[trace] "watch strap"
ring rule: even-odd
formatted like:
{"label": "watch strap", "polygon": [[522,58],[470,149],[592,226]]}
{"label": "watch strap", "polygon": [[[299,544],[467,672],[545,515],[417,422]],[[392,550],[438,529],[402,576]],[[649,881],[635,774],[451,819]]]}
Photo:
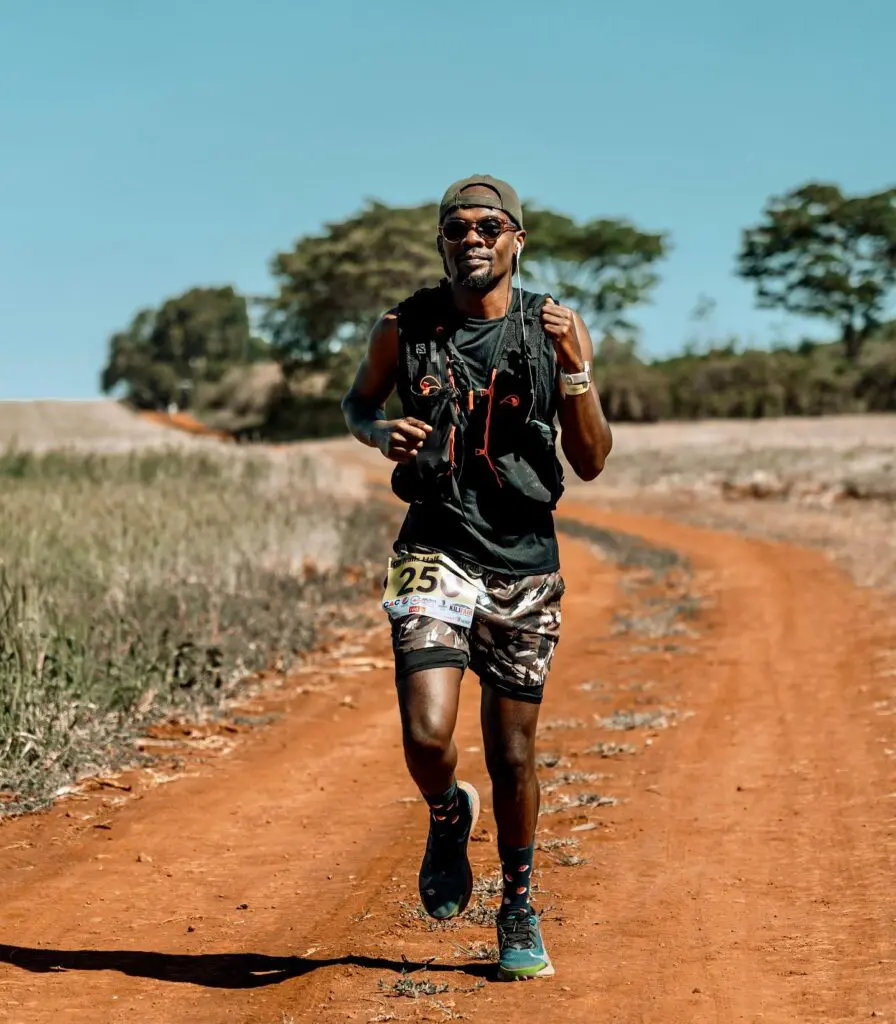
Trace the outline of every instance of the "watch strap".
{"label": "watch strap", "polygon": [[591,380],[591,368],[590,363],[586,361],[584,365],[584,370],[576,373],[567,373],[561,370],[561,376],[565,383],[570,385],[583,384],[590,384]]}
{"label": "watch strap", "polygon": [[561,388],[561,393],[566,396],[573,396],[585,393],[590,389],[592,379],[590,362],[585,361],[585,370],[570,374],[561,370],[560,374]]}

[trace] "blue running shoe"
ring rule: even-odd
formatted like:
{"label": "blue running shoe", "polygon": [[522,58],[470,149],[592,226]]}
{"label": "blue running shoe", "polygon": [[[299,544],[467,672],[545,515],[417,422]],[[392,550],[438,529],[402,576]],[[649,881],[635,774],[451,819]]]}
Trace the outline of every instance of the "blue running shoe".
{"label": "blue running shoe", "polygon": [[431,822],[426,848],[418,878],[420,898],[428,914],[435,919],[444,920],[457,916],[465,910],[471,898],[473,887],[473,875],[467,852],[469,838],[479,816],[480,802],[477,790],[467,782],[457,782],[458,801],[467,801],[469,809],[469,826],[457,837],[440,837],[435,833]]}
{"label": "blue running shoe", "polygon": [[531,978],[552,976],[555,972],[544,946],[537,916],[531,908],[521,908],[498,915],[497,930],[499,950],[499,977],[503,980],[525,980]]}

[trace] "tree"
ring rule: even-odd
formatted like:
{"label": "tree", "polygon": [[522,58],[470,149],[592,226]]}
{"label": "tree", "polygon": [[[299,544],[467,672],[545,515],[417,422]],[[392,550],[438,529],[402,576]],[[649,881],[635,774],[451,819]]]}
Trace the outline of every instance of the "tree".
{"label": "tree", "polygon": [[667,254],[668,240],[663,233],[643,232],[628,221],[619,219],[592,219],[580,224],[567,215],[536,207],[527,207],[525,217],[527,239],[522,265],[523,281],[542,291],[548,291],[560,302],[573,305],[593,330],[625,334],[635,329],[626,316],[632,307],[647,301],[649,293],[659,280],[652,266]]}
{"label": "tree", "polygon": [[881,322],[889,294],[896,285],[896,188],[866,195],[845,196],[837,186],[812,182],[785,195],[771,198],[765,209],[763,223],[744,231],[738,261],[738,274],[755,282],[760,307],[779,308],[797,315],[827,319],[836,323],[849,360],[856,361],[863,344]]}
{"label": "tree", "polygon": [[253,362],[266,357],[267,344],[251,335],[245,298],[228,286],[219,288],[194,288],[180,296],[169,299],[157,310],[147,309],[138,312],[127,329],[116,333],[110,338],[108,363],[102,371],[101,386],[105,394],[121,385],[125,385],[128,399],[140,408],[162,409],[174,404],[181,408],[189,407],[197,384],[218,381],[233,365]]}
{"label": "tree", "polygon": [[438,207],[434,204],[395,208],[372,200],[358,213],[343,221],[326,224],[324,233],[299,239],[291,251],[274,255],[271,265],[279,290],[268,306],[265,321],[276,349],[284,357],[313,360],[328,356],[336,349],[361,343],[380,314],[420,288],[435,285],[443,275],[441,260],[436,249]]}
{"label": "tree", "polygon": [[[371,201],[359,213],[343,221],[327,224],[322,234],[299,239],[291,252],[275,254],[270,267],[278,283],[278,293],[270,302],[265,320],[277,349],[285,355],[311,360],[329,356],[334,350],[359,343],[381,313],[421,287],[435,285],[444,273],[436,247],[438,207],[434,204],[395,208]],[[573,302],[587,319],[605,329],[631,328],[622,313],[644,299],[657,279],[649,266],[665,253],[664,237],[645,233],[622,221],[595,220],[579,225],[565,215],[538,208],[527,209],[524,222],[528,233],[525,257],[522,262],[525,283],[552,292],[559,301]]]}

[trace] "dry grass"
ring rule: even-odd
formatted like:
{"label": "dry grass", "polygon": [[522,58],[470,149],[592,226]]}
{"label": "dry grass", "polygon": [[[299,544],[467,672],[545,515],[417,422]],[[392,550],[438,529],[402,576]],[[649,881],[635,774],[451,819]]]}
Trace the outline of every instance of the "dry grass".
{"label": "dry grass", "polygon": [[541,816],[547,816],[575,809],[581,807],[610,807],[618,805],[618,798],[611,796],[607,796],[591,792],[592,793],[582,793],[572,797],[562,794],[558,798],[556,802],[543,805],[540,811]]}
{"label": "dry grass", "polygon": [[601,742],[585,750],[585,754],[596,754],[602,758],[608,759],[637,753],[637,748],[630,744],[610,742]]}
{"label": "dry grass", "polygon": [[371,593],[388,540],[385,522],[352,500],[337,501],[318,481],[321,465],[300,457],[276,461],[262,454],[233,457],[227,447],[108,455],[50,451],[38,455],[14,451],[0,456],[0,710],[0,814],[37,807],[77,776],[103,771],[127,758],[135,731],[174,710],[196,717],[218,706],[253,672],[273,665],[283,669],[314,642],[322,623],[338,621],[334,611],[349,592]]}

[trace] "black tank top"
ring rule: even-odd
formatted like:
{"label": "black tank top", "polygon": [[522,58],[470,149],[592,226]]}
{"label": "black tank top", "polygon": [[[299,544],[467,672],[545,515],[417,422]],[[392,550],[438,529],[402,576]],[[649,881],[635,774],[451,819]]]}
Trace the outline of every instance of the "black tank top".
{"label": "black tank top", "polygon": [[[515,576],[534,575],[558,571],[559,555],[553,515],[549,507],[526,504],[514,499],[513,492],[478,486],[476,473],[468,468],[473,464],[472,451],[466,451],[458,481],[460,504],[452,497],[429,498],[411,504],[395,545],[421,545],[473,562],[488,571]],[[506,318],[492,319],[467,318],[461,321],[454,336],[454,344],[464,361],[475,388],[487,388],[495,354]],[[517,292],[508,317],[519,316],[519,300]],[[464,442],[470,448],[474,443],[468,433]]]}

